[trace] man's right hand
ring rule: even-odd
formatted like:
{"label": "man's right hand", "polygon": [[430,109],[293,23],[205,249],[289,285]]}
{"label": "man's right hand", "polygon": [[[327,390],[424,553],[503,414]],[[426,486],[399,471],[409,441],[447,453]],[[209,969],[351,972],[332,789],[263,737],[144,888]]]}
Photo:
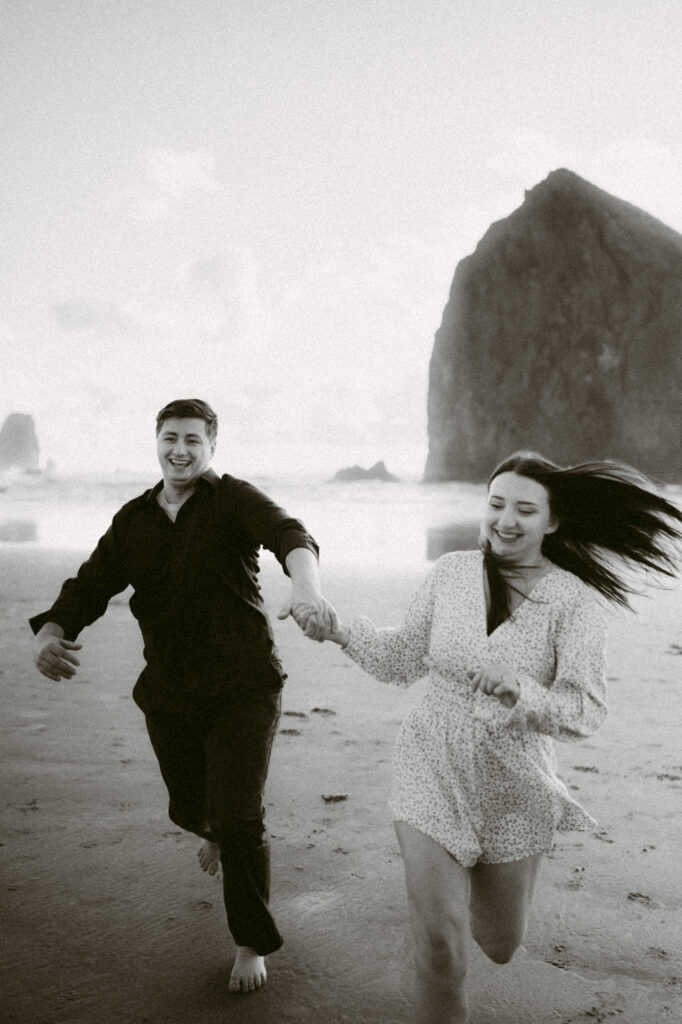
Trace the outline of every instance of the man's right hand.
{"label": "man's right hand", "polygon": [[36,646],[35,664],[41,674],[52,680],[71,679],[76,673],[76,666],[80,665],[79,660],[70,652],[82,649],[82,644],[72,642],[54,635],[38,635],[35,642]]}

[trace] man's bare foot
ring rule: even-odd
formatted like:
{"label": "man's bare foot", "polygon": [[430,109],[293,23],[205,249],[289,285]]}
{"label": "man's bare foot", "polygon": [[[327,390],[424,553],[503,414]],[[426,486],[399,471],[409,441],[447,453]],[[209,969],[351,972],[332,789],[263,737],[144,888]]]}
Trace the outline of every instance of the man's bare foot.
{"label": "man's bare foot", "polygon": [[210,875],[214,875],[218,872],[220,865],[220,848],[217,843],[204,839],[198,852],[198,856],[202,869]]}
{"label": "man's bare foot", "polygon": [[230,992],[248,992],[257,990],[265,984],[267,976],[264,958],[256,953],[252,948],[244,946],[237,946],[236,956],[230,980],[229,987]]}

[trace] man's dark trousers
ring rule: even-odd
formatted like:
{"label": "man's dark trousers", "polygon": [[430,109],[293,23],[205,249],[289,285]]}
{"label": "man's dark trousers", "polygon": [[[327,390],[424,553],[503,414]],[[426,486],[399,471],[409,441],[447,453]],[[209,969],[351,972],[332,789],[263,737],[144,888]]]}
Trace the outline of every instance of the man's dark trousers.
{"label": "man's dark trousers", "polygon": [[148,712],[146,718],[148,733],[170,796],[169,816],[179,827],[219,843],[228,926],[237,945],[250,947],[263,957],[282,946],[282,938],[268,907],[270,876],[269,843],[264,823],[263,795],[272,745],[281,711],[281,678],[273,682],[274,672],[265,674],[247,687],[240,686],[231,694],[189,713]]}

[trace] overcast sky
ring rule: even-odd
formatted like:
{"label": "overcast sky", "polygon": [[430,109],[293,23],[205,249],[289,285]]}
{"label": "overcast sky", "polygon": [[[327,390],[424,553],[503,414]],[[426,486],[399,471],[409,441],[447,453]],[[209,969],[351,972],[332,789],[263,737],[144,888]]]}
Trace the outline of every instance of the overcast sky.
{"label": "overcast sky", "polygon": [[682,231],[681,45],[682,4],[673,0],[0,0],[1,93],[0,422],[12,410],[34,414],[42,452],[64,470],[154,467],[154,413],[174,396],[205,396],[222,418],[217,468],[240,473],[336,469],[341,465],[385,458],[391,469],[420,475],[426,456],[426,390],[429,357],[455,268],[489,226],[522,204],[524,191],[563,165]]}

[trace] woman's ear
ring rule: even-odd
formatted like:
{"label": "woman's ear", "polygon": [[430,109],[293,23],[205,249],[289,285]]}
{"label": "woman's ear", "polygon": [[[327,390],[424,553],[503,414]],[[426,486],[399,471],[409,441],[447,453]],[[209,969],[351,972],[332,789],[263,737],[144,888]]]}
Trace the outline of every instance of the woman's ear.
{"label": "woman's ear", "polygon": [[549,522],[548,526],[545,531],[545,535],[554,533],[558,529],[560,524],[560,520],[556,516],[552,515]]}

